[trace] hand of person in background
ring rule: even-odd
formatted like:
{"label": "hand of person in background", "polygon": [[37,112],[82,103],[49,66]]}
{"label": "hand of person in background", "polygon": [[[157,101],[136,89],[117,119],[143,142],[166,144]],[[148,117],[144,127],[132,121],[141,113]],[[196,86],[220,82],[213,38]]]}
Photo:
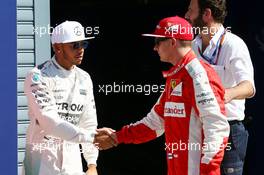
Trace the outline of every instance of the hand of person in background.
{"label": "hand of person in background", "polygon": [[234,94],[231,88],[229,89],[225,89],[224,101],[226,105],[228,103],[234,98]]}
{"label": "hand of person in background", "polygon": [[92,164],[88,166],[88,170],[86,171],[86,175],[98,175],[96,167],[96,165]]}
{"label": "hand of person in background", "polygon": [[100,150],[104,150],[109,149],[113,147],[118,145],[117,137],[115,133],[115,129],[114,131],[113,129],[104,127],[104,128],[97,129],[97,135],[96,133],[94,141],[95,147],[96,145],[99,149]]}

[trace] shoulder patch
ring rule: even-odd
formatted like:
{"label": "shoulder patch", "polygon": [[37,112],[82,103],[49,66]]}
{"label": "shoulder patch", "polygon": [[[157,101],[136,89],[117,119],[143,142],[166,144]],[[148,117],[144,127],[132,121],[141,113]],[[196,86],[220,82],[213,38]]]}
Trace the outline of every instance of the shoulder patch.
{"label": "shoulder patch", "polygon": [[40,74],[35,72],[33,72],[31,79],[33,83],[38,84],[40,83]]}

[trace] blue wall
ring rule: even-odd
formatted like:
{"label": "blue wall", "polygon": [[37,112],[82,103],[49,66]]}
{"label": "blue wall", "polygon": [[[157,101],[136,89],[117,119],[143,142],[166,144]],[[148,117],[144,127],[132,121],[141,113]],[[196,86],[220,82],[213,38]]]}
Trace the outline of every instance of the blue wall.
{"label": "blue wall", "polygon": [[0,140],[1,138],[0,147],[0,175],[17,175],[17,134],[16,136],[17,131],[16,126],[17,110],[16,108],[17,104],[16,100],[17,96],[16,81],[16,57],[17,53],[16,46],[16,0],[2,0],[0,8],[0,24],[1,44],[0,42],[1,58],[0,75],[1,79],[0,88],[0,111],[1,109],[0,118]]}

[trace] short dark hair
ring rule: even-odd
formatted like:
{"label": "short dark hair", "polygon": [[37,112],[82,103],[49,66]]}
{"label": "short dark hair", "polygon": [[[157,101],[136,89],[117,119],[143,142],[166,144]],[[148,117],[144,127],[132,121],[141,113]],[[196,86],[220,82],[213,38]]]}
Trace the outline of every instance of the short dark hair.
{"label": "short dark hair", "polygon": [[212,15],[215,21],[217,22],[224,23],[225,18],[227,14],[226,5],[226,0],[198,0],[198,4],[200,11],[201,15],[203,13],[206,8],[207,8],[211,9]]}

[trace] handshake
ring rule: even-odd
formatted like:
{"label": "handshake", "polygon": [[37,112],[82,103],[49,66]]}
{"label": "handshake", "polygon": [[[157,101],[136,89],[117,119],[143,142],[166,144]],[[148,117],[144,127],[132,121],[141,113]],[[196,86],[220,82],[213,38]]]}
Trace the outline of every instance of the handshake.
{"label": "handshake", "polygon": [[104,128],[97,129],[97,134],[95,135],[94,142],[93,142],[96,147],[100,150],[104,150],[109,149],[115,146],[115,148],[118,144],[116,133],[115,133],[116,131],[110,128],[108,128],[104,127]]}

